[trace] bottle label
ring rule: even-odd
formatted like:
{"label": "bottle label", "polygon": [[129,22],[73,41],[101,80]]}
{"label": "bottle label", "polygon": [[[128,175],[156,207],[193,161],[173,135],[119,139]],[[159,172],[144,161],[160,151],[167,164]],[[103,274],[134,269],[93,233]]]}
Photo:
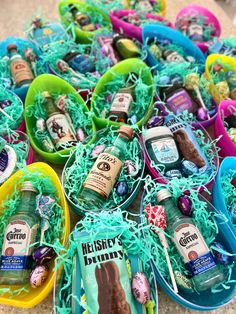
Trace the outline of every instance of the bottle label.
{"label": "bottle label", "polygon": [[121,92],[116,94],[110,110],[110,112],[123,112],[127,114],[128,114],[129,109],[130,105],[133,100],[133,98],[131,94],[129,93],[123,93]]}
{"label": "bottle label", "polygon": [[86,179],[84,183],[84,187],[87,188],[91,189],[97,192],[103,196],[104,198],[108,198],[109,195],[116,181],[122,166],[122,162],[116,157],[110,154],[106,153],[101,153],[98,157]]}
{"label": "bottle label", "polygon": [[19,60],[13,60],[10,65],[12,75],[17,86],[18,85],[23,81],[28,80],[33,80],[34,78],[31,70],[29,66],[25,60],[17,59]]}
{"label": "bottle label", "polygon": [[8,224],[5,231],[3,248],[2,249],[1,266],[1,270],[23,270],[29,268],[29,264],[30,256],[32,253],[33,247],[29,248],[28,246],[36,241],[36,239],[38,228],[38,224],[35,224],[31,229],[26,221],[20,219],[11,222]]}
{"label": "bottle label", "polygon": [[216,266],[214,259],[207,246],[199,230],[195,225],[186,223],[187,224],[182,224],[178,226],[175,230],[174,235],[174,241],[176,245],[179,252],[183,258],[186,265],[189,269],[191,271],[192,275],[196,275],[204,272]]}
{"label": "bottle label", "polygon": [[167,61],[170,62],[185,62],[184,58],[176,52],[174,51],[170,53],[166,58]]}
{"label": "bottle label", "polygon": [[179,91],[175,93],[171,96],[166,99],[168,100],[166,100],[169,107],[175,114],[177,114],[184,111],[185,110],[191,111],[191,110],[193,106],[191,99],[186,91],[182,89],[182,90]]}
{"label": "bottle label", "polygon": [[57,149],[63,143],[73,142],[77,140],[68,121],[65,115],[61,114],[55,114],[47,119],[46,124],[50,135]]}
{"label": "bottle label", "polygon": [[161,164],[169,164],[175,162],[179,159],[179,154],[175,143],[173,139],[165,139],[163,138],[152,143],[152,148],[157,159]]}

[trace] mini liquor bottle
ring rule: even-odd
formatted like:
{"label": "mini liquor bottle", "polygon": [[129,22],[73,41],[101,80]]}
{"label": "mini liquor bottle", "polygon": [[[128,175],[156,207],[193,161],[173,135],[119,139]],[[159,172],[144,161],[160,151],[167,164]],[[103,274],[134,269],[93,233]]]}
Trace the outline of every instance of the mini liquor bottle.
{"label": "mini liquor bottle", "polygon": [[19,206],[14,215],[9,218],[7,224],[4,236],[4,241],[2,249],[2,253],[0,267],[0,284],[15,285],[19,285],[27,283],[29,281],[30,269],[31,265],[30,264],[33,247],[32,244],[36,242],[36,240],[39,224],[39,219],[35,212],[36,208],[36,201],[37,191],[34,187],[31,182],[27,181],[21,185],[21,200]]}
{"label": "mini liquor bottle", "polygon": [[109,196],[111,192],[113,187],[117,180],[122,166],[125,159],[126,151],[126,147],[129,141],[132,137],[133,132],[131,128],[125,125],[120,127],[118,134],[113,146],[109,147],[103,152],[99,155],[88,175],[83,185],[83,189],[79,197],[87,208],[96,210],[101,209],[103,205]]}
{"label": "mini liquor bottle", "polygon": [[55,146],[57,150],[64,149],[68,146],[74,145],[77,142],[75,133],[74,132],[69,120],[68,119],[65,114],[61,113],[54,102],[51,96],[48,92],[44,92],[42,93],[43,99],[43,105],[48,117],[46,121],[46,125],[49,133]]}
{"label": "mini liquor bottle", "polygon": [[120,122],[126,123],[128,118],[128,114],[132,103],[134,100],[132,95],[132,91],[130,87],[126,87],[128,88],[123,88],[118,91],[115,96],[110,109],[109,115],[111,120],[115,121]]}
{"label": "mini liquor bottle", "polygon": [[89,16],[78,11],[78,9],[72,4],[70,4],[69,7],[69,9],[72,15],[75,22],[85,31],[92,31],[96,30],[96,28],[94,24],[92,24]]}
{"label": "mini liquor bottle", "polygon": [[164,207],[166,212],[169,235],[173,237],[173,240],[180,254],[184,260],[186,268],[190,271],[193,277],[192,279],[196,290],[199,291],[204,291],[223,281],[224,279],[224,275],[216,264],[213,255],[209,250],[199,230],[195,225],[192,219],[183,215],[177,207],[171,195],[167,189],[161,189],[156,195],[158,203]]}
{"label": "mini liquor bottle", "polygon": [[7,47],[10,58],[10,70],[13,78],[17,87],[20,87],[24,85],[28,85],[33,81],[34,77],[29,65],[22,57],[18,52],[17,50],[17,46],[15,44],[11,44],[7,46]]}
{"label": "mini liquor bottle", "polygon": [[187,61],[179,54],[176,51],[172,50],[166,49],[163,53],[163,57],[165,58],[167,62],[174,62],[178,63],[185,62]]}
{"label": "mini liquor bottle", "polygon": [[132,39],[126,37],[122,35],[116,34],[113,39],[113,45],[115,49],[121,58],[125,59],[129,58],[133,58],[140,57],[141,53],[139,48]]}
{"label": "mini liquor bottle", "polygon": [[188,27],[188,35],[191,40],[196,41],[203,41],[203,29],[202,25],[198,24],[200,23],[195,22],[191,22],[189,26]]}

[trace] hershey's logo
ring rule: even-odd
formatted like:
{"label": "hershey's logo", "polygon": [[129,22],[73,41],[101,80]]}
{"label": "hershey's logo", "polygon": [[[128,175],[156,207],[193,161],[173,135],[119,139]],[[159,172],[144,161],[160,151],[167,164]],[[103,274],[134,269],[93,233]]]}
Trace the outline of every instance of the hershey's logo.
{"label": "hershey's logo", "polygon": [[179,240],[179,244],[183,247],[187,246],[190,242],[194,242],[193,241],[198,239],[198,235],[196,233],[192,234],[189,233],[191,232],[184,232],[183,231],[182,236]]}

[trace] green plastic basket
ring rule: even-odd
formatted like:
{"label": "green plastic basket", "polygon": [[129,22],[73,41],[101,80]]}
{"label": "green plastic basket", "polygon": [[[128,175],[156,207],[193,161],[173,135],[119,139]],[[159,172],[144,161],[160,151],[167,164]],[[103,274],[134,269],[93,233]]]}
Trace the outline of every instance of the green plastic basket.
{"label": "green plastic basket", "polygon": [[[27,109],[34,104],[35,96],[39,93],[44,91],[48,91],[49,93],[53,93],[57,92],[63,94],[74,94],[78,102],[78,106],[83,106],[85,112],[89,111],[84,101],[80,95],[76,91],[72,86],[62,79],[56,76],[49,74],[42,74],[35,79],[31,84],[26,97],[25,106],[25,117],[27,132],[32,146],[34,150],[46,160],[52,163],[57,164],[64,164],[71,154],[74,149],[74,147],[58,151],[58,152],[51,153],[43,151],[39,146],[34,136],[34,130],[36,123],[36,118],[27,115]],[[96,128],[94,123],[92,119],[92,135],[90,140],[87,144],[92,144],[96,137]]]}
{"label": "green plastic basket", "polygon": [[[80,11],[82,7],[82,12],[86,12],[90,16],[90,12],[99,14],[102,18],[102,22],[105,24],[110,24],[111,26],[111,22],[109,16],[103,11],[93,6],[89,5],[84,2],[82,2],[74,0],[67,0],[63,1],[63,0],[59,2],[58,6],[59,14],[61,17],[62,22],[66,27],[70,27],[71,22],[63,11],[65,7],[70,5],[71,4],[72,4]],[[97,32],[101,32],[102,30],[107,28],[107,26],[100,28],[96,31],[91,32],[85,31],[84,31],[75,25],[74,30],[77,42],[84,44],[90,43]],[[74,32],[71,29],[72,33]]]}
{"label": "green plastic basket", "polygon": [[92,96],[91,101],[91,109],[94,114],[94,122],[98,128],[103,128],[109,126],[113,126],[118,127],[124,123],[112,121],[110,119],[100,118],[100,113],[96,111],[95,104],[99,94],[104,92],[106,84],[114,79],[116,75],[122,75],[127,76],[131,72],[138,74],[141,72],[142,77],[145,84],[151,87],[150,90],[150,101],[148,105],[148,108],[143,118],[136,123],[137,127],[141,127],[143,123],[147,122],[150,117],[152,113],[153,107],[154,87],[152,75],[150,69],[144,62],[139,59],[135,58],[131,58],[120,62],[107,71],[100,79],[97,84]]}

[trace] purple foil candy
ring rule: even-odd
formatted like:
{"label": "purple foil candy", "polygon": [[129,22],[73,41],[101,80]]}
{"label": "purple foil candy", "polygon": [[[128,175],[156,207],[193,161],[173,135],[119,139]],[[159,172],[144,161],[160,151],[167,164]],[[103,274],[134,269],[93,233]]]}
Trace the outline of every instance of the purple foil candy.
{"label": "purple foil candy", "polygon": [[93,158],[97,158],[99,155],[99,154],[103,152],[105,148],[105,145],[101,144],[96,146],[95,146],[91,153],[91,157]]}
{"label": "purple foil candy", "polygon": [[116,192],[118,196],[125,196],[128,192],[128,185],[126,181],[121,181],[117,183],[115,189],[116,187]]}
{"label": "purple foil candy", "polygon": [[85,134],[83,130],[81,129],[83,128],[78,128],[78,131],[77,129],[76,134],[77,140],[83,143],[85,140]]}
{"label": "purple foil candy", "polygon": [[12,102],[9,100],[4,100],[0,103],[0,107],[3,109],[6,107],[10,106]]}
{"label": "purple foil candy", "polygon": [[166,111],[166,107],[164,103],[158,102],[157,101],[154,105],[154,108],[157,108],[158,110],[159,115],[166,116],[168,115],[168,112]]}
{"label": "purple foil candy", "polygon": [[37,263],[35,264],[41,265],[48,262],[54,258],[56,254],[55,253],[54,249],[52,247],[44,246],[39,246],[34,252],[32,256],[33,256],[33,260]]}
{"label": "purple foil candy", "polygon": [[[222,265],[227,265],[229,262],[229,256],[223,253],[219,252],[213,248],[212,248],[214,255],[219,263],[224,264]],[[217,242],[214,242],[213,245],[220,250],[226,251],[224,247],[221,243]]]}
{"label": "purple foil candy", "polygon": [[157,116],[152,116],[148,122],[147,124],[147,128],[149,129],[154,127],[161,126],[164,124],[164,119],[161,115],[161,117]]}
{"label": "purple foil candy", "polygon": [[183,195],[178,198],[178,206],[180,210],[183,214],[183,215],[188,216],[192,216],[193,209],[192,208],[192,202],[190,198],[186,195]]}
{"label": "purple foil candy", "polygon": [[201,107],[201,109],[200,107],[197,111],[197,119],[200,121],[204,121],[208,119],[208,115],[206,110],[205,109]]}
{"label": "purple foil candy", "polygon": [[146,277],[143,273],[139,272],[136,272],[132,280],[132,292],[135,298],[139,303],[144,305],[148,303],[150,300],[150,286],[148,281]]}

